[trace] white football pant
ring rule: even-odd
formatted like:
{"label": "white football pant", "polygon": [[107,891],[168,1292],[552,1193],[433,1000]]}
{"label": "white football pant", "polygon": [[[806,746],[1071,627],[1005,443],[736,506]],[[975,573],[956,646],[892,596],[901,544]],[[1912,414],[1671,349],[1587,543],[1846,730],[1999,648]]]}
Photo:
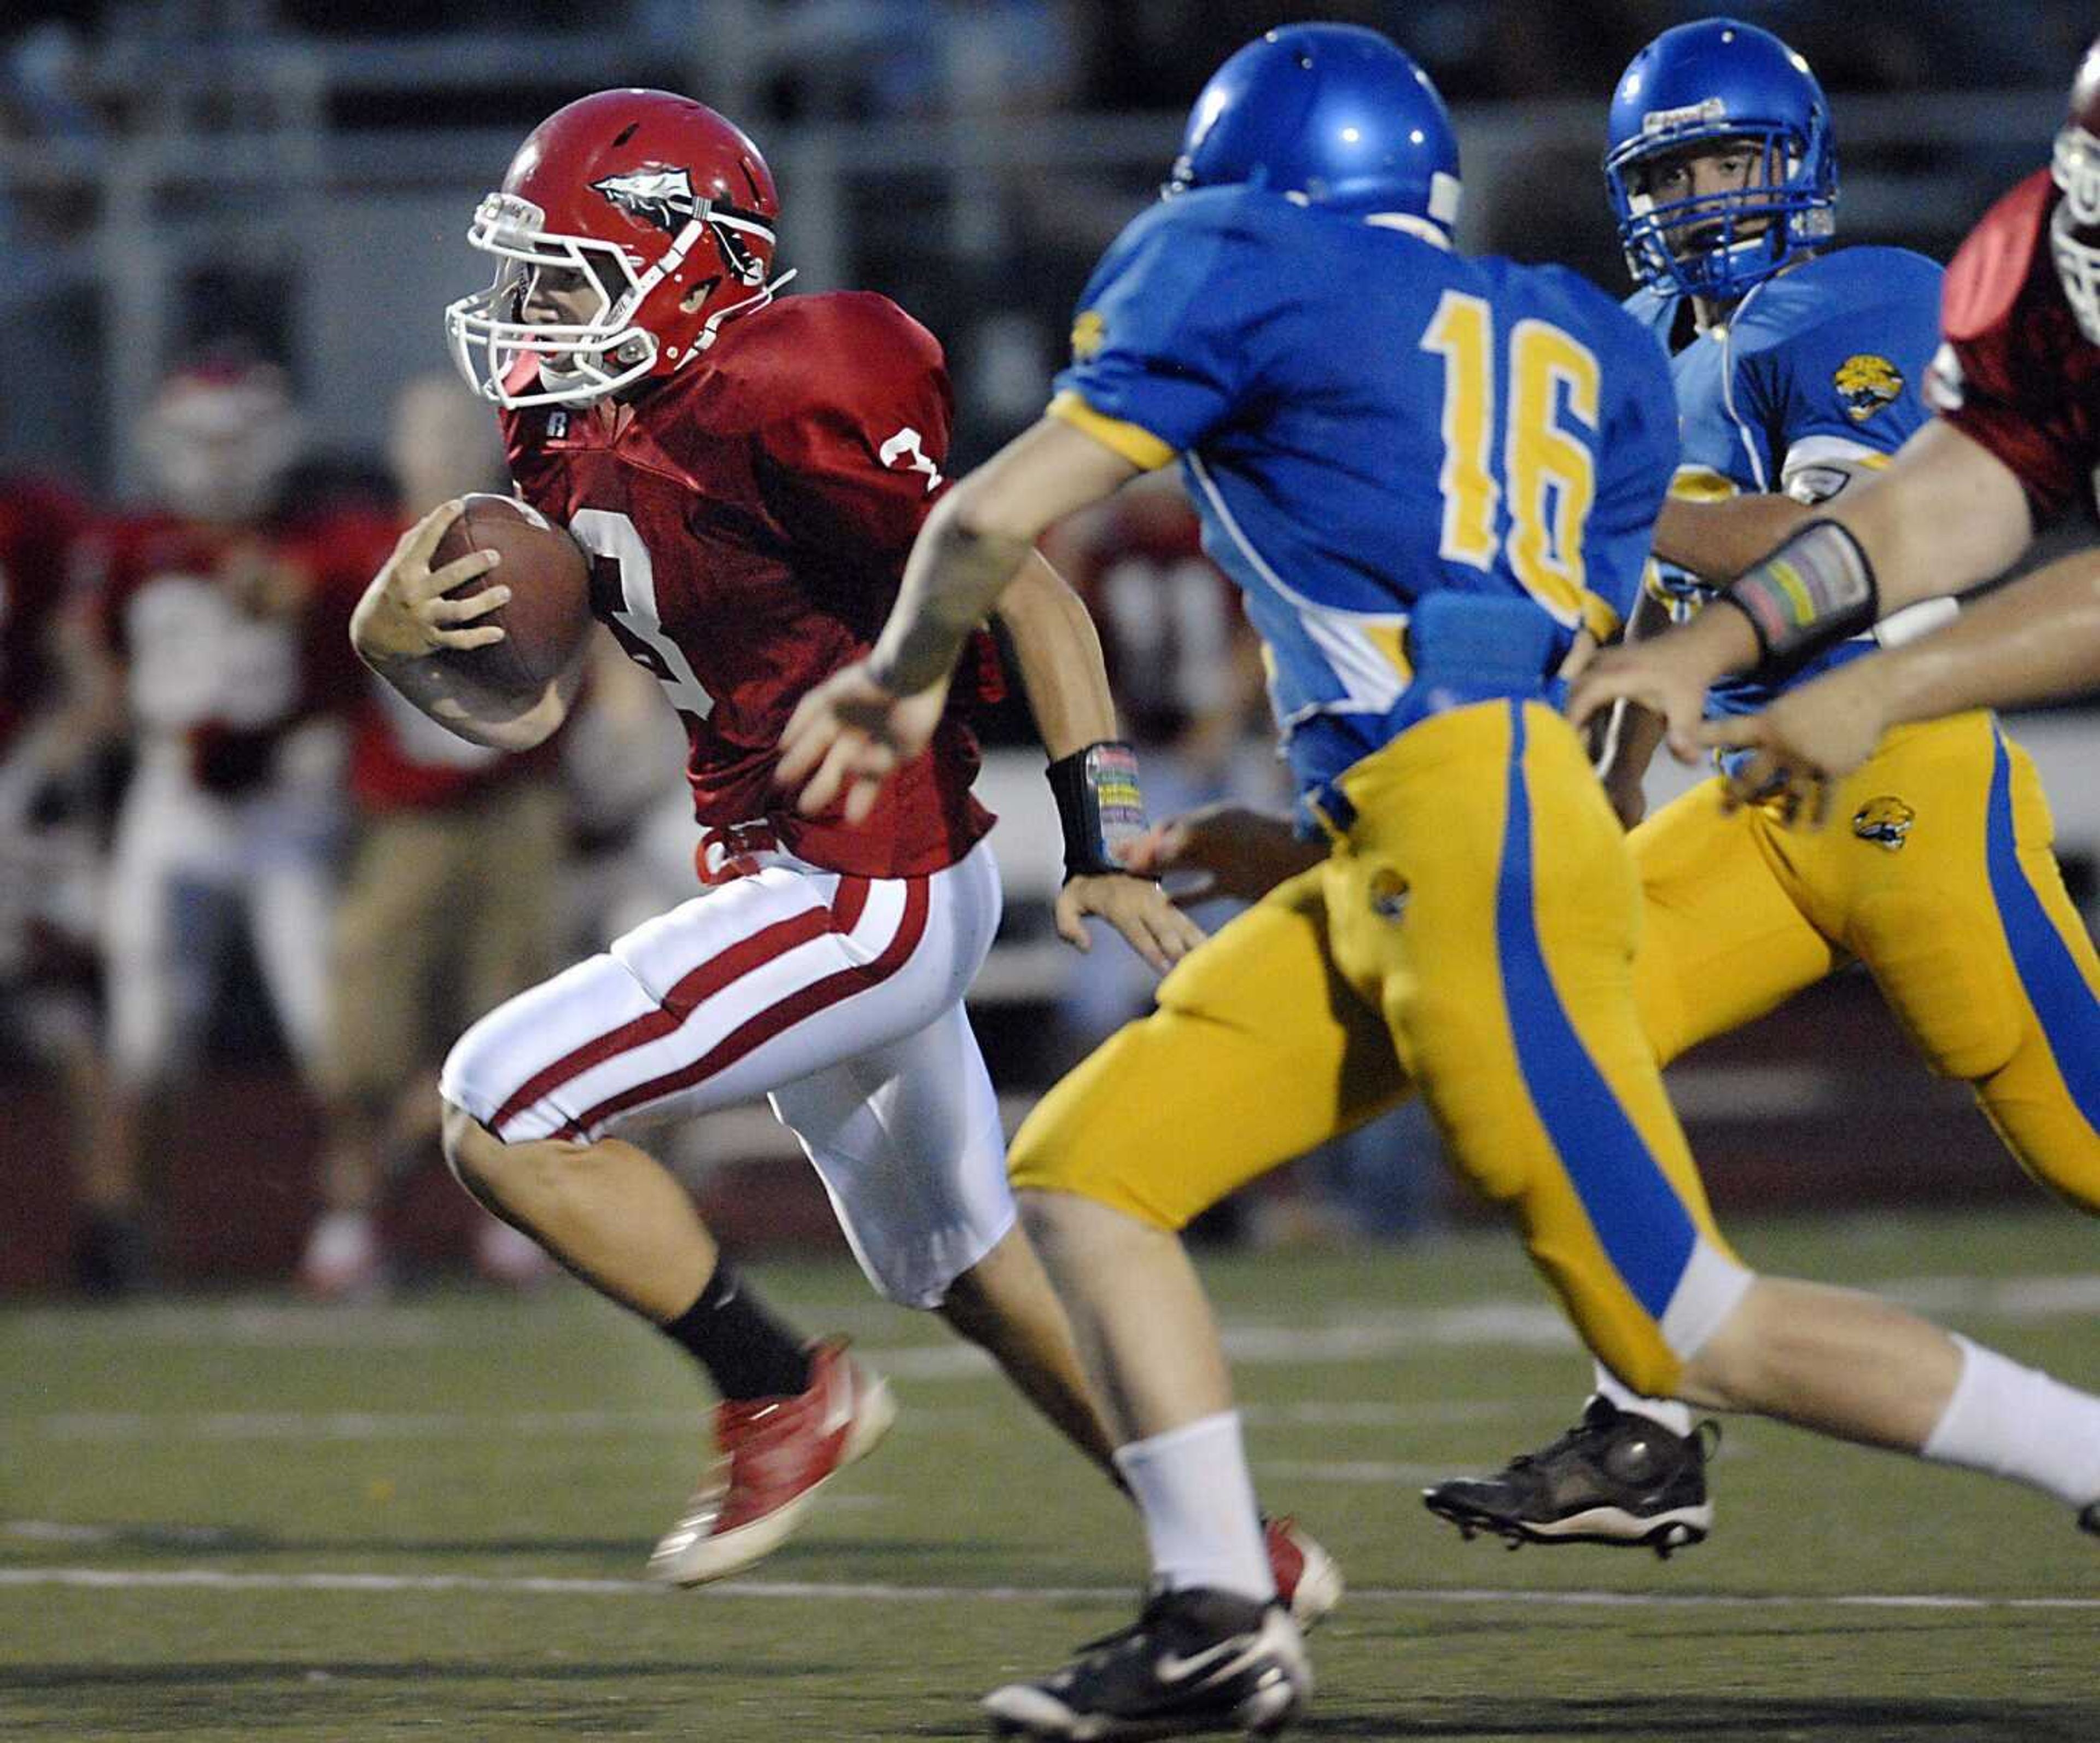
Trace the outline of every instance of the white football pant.
{"label": "white football pant", "polygon": [[760,871],[722,885],[632,930],[608,948],[483,1017],[454,1047],[443,1070],[442,1094],[505,1141],[598,1139],[627,1125],[699,1114],[765,1093],[818,1171],[862,1268],[881,1294],[903,1304],[930,1308],[1009,1230],[1015,1219],[995,1092],[961,1003],[998,930],[1002,894],[989,845],[981,841],[960,863],[927,877],[870,880],[822,870],[778,850],[759,854]]}

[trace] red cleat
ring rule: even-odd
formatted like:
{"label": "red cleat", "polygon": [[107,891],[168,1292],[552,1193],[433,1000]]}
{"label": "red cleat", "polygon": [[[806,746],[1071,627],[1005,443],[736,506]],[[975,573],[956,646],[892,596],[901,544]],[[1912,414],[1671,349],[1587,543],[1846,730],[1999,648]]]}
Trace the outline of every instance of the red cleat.
{"label": "red cleat", "polygon": [[1302,1631],[1308,1631],[1339,1604],[1345,1586],[1340,1571],[1331,1555],[1291,1517],[1263,1517],[1264,1538],[1278,1599]]}
{"label": "red cleat", "polygon": [[831,1339],[813,1346],[810,1386],[798,1396],[721,1401],[716,1411],[716,1439],[721,1457],[712,1476],[651,1555],[648,1575],[668,1584],[690,1586],[726,1578],[759,1560],[792,1535],[832,1476],[870,1452],[891,1427],[897,1410],[886,1382],[849,1360],[843,1339]]}

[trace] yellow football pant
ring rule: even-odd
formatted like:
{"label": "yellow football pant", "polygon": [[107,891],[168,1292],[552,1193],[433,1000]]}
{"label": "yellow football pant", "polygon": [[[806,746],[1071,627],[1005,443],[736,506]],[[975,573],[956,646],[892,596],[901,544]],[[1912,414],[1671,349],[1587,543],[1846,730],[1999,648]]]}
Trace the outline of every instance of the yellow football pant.
{"label": "yellow football pant", "polygon": [[1017,1188],[1080,1193],[1160,1227],[1176,1228],[1246,1181],[1421,1088],[1460,1167],[1482,1191],[1514,1211],[1533,1258],[1595,1352],[1632,1387],[1662,1395],[1749,1282],[1718,1234],[1636,1010],[1632,970],[1640,898],[1626,841],[1568,726],[1543,705],[1493,702],[1432,717],[1356,766],[1341,783],[1356,814],[1326,863],[1282,886],[1188,957],[1162,984],[1155,1013],[1123,1029],[1050,1092],[1017,1136],[1011,1165]]}
{"label": "yellow football pant", "polygon": [[2100,960],[2056,866],[2049,806],[2029,758],[1983,713],[1893,731],[1874,757],[1833,793],[1830,824],[1820,832],[1786,827],[1763,809],[1723,814],[1718,779],[1686,794],[1640,826],[1629,839],[1643,886],[1644,919],[1634,982],[1644,1026],[1662,1062],[1771,1009],[1850,956],[1863,962],[1932,1070],[1969,1082],[2008,1146],[2036,1178],[2078,1205],[2100,1211]]}

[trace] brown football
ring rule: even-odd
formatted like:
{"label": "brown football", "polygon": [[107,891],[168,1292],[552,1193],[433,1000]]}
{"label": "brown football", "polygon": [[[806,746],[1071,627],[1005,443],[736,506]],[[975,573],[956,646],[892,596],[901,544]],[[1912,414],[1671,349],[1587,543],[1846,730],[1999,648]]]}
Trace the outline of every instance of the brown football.
{"label": "brown football", "polygon": [[573,537],[516,498],[492,493],[473,493],[441,537],[428,563],[434,571],[477,550],[495,549],[501,559],[496,568],[449,591],[448,598],[466,598],[498,581],[511,589],[510,600],[478,623],[494,623],[505,631],[504,640],[478,648],[451,651],[443,656],[480,684],[501,695],[534,692],[568,665],[588,634],[591,621],[589,560]]}

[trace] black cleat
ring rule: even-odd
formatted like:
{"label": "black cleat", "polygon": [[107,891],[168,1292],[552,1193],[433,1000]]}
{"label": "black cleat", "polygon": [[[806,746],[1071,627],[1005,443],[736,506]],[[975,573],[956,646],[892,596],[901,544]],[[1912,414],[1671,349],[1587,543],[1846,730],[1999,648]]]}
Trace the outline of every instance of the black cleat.
{"label": "black cleat", "polygon": [[1502,1536],[1513,1549],[1527,1542],[1546,1544],[1575,1542],[1653,1548],[1660,1557],[1707,1538],[1714,1516],[1705,1481],[1705,1467],[1719,1439],[1719,1427],[1709,1420],[1681,1437],[1644,1416],[1621,1410],[1605,1398],[1592,1397],[1580,1423],[1540,1452],[1520,1455],[1494,1476],[1447,1480],[1423,1491],[1427,1509],[1454,1525],[1468,1540],[1480,1531]]}
{"label": "black cleat", "polygon": [[1299,1713],[1311,1692],[1311,1675],[1296,1627],[1284,1608],[1211,1589],[1155,1591],[1133,1625],[1089,1644],[1071,1664],[1038,1680],[1012,1683],[993,1691],[982,1701],[996,1736],[1096,1743],[1238,1729],[1250,1737],[1273,1737]]}
{"label": "black cleat", "polygon": [[2100,1538],[2100,1501],[2097,1501],[2083,1508],[2077,1517],[2080,1530]]}

